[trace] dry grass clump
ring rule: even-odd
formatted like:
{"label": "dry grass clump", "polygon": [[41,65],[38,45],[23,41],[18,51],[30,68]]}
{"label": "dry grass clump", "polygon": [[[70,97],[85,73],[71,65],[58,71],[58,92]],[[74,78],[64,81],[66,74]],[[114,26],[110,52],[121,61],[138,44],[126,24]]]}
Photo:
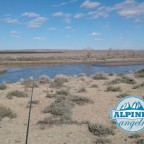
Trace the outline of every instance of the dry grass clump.
{"label": "dry grass clump", "polygon": [[97,136],[103,136],[114,135],[115,134],[112,128],[110,128],[104,125],[98,124],[90,124],[89,122],[88,127],[90,132]]}
{"label": "dry grass clump", "polygon": [[5,84],[0,84],[0,90],[5,90],[7,87]]}
{"label": "dry grass clump", "polygon": [[108,76],[114,76],[114,73],[109,73]]}
{"label": "dry grass clump", "polygon": [[72,122],[72,110],[75,104],[84,105],[86,103],[92,103],[92,101],[87,98],[75,96],[70,95],[69,90],[67,89],[63,89],[56,91],[56,93],[54,98],[56,98],[56,100],[50,105],[44,109],[44,113],[50,113],[57,118],[59,118],[59,121],[61,121],[61,123],[68,123]]}
{"label": "dry grass clump", "polygon": [[92,84],[91,87],[94,88],[98,88],[98,85],[96,84]]}
{"label": "dry grass clump", "polygon": [[61,95],[68,96],[70,93],[68,89],[61,89],[56,91],[56,95]]}
{"label": "dry grass clump", "polygon": [[107,78],[105,74],[101,73],[98,73],[93,76],[91,77],[95,80],[106,80]]}
{"label": "dry grass clump", "polygon": [[117,78],[109,82],[108,83],[108,84],[112,84],[112,85],[120,83],[131,84],[131,85],[136,84],[136,81],[134,79],[130,78],[127,76],[122,76],[119,78]]}
{"label": "dry grass clump", "polygon": [[20,83],[26,87],[24,88],[30,88],[35,87],[35,88],[39,87],[38,82],[34,81],[34,82],[33,84],[33,80],[27,79],[29,80],[25,80]]}
{"label": "dry grass clump", "polygon": [[69,121],[71,120],[72,110],[72,106],[74,106],[72,102],[65,98],[66,99],[63,99],[64,97],[60,99],[58,99],[53,103],[49,106],[44,109],[44,113],[50,113],[55,116],[59,116],[57,117],[61,118],[61,120],[65,122],[65,121]]}
{"label": "dry grass clump", "polygon": [[82,87],[77,91],[80,92],[86,93],[87,91],[85,87]]}
{"label": "dry grass clump", "polygon": [[107,86],[107,91],[117,92],[121,92],[122,91],[120,87]]}
{"label": "dry grass clump", "polygon": [[121,98],[123,98],[130,95],[131,94],[125,93],[121,93],[116,97]]}
{"label": "dry grass clump", "polygon": [[144,144],[144,138],[143,138],[136,140],[136,142],[134,143],[139,144]]}
{"label": "dry grass clump", "polygon": [[[33,104],[31,105],[35,105],[39,104],[39,101],[37,100],[33,100],[31,103]],[[27,109],[28,108],[30,107],[30,100],[27,105]]]}
{"label": "dry grass clump", "polygon": [[5,68],[0,67],[0,74],[2,74],[6,72],[8,71],[4,69]]}
{"label": "dry grass clump", "polygon": [[80,77],[86,77],[86,74],[85,73],[81,73],[77,76]]}
{"label": "dry grass clump", "polygon": [[93,101],[88,98],[80,96],[71,96],[71,100],[76,104],[81,105],[83,105],[87,103],[93,103]]}
{"label": "dry grass clump", "polygon": [[137,134],[133,134],[129,136],[130,139],[134,139],[134,144],[144,144],[144,140],[143,135]]}
{"label": "dry grass clump", "polygon": [[1,105],[0,106],[0,120],[3,118],[7,117],[11,119],[14,118],[16,118],[16,114],[15,113],[11,111],[12,110]]}
{"label": "dry grass clump", "polygon": [[138,78],[144,78],[144,69],[142,69],[140,70],[135,73],[135,77]]}
{"label": "dry grass clump", "polygon": [[132,138],[136,139],[134,138],[138,138],[142,137],[138,134],[133,134],[128,137],[134,139]]}
{"label": "dry grass clump", "polygon": [[74,124],[79,125],[88,124],[88,121],[84,121],[80,122],[71,120],[67,121],[64,121],[63,119],[56,117],[49,116],[49,117],[44,118],[44,119],[37,122],[37,124],[39,124],[43,126],[48,125],[46,126],[50,126],[49,127],[54,125],[69,124]]}
{"label": "dry grass clump", "polygon": [[52,93],[47,93],[46,96],[48,98],[55,98],[56,96],[56,94]]}
{"label": "dry grass clump", "polygon": [[62,87],[65,82],[68,82],[68,78],[66,76],[62,75],[57,75],[54,80],[51,84],[51,87],[55,88],[54,87],[58,88]]}
{"label": "dry grass clump", "polygon": [[51,116],[52,117],[47,117],[42,120],[41,120],[36,123],[42,125],[46,125],[50,126],[62,124],[62,121],[60,119],[56,118],[55,118]]}
{"label": "dry grass clump", "polygon": [[133,89],[143,88],[144,86],[144,82],[140,84],[134,86]]}
{"label": "dry grass clump", "polygon": [[108,139],[104,138],[98,138],[95,142],[95,144],[110,144],[112,142]]}
{"label": "dry grass clump", "polygon": [[41,75],[39,79],[39,82],[43,84],[48,84],[50,82],[50,78],[46,75]]}
{"label": "dry grass clump", "polygon": [[27,94],[25,92],[16,90],[14,91],[12,91],[8,93],[6,97],[9,99],[13,99],[11,98],[16,97],[22,98],[27,97]]}

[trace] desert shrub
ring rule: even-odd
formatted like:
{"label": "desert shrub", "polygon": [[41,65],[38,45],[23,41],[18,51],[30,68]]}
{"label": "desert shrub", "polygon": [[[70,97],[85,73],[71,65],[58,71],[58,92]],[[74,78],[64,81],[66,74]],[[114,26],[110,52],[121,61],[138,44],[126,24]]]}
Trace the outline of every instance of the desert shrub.
{"label": "desert shrub", "polygon": [[132,139],[135,138],[133,139],[138,138],[142,137],[138,134],[133,134],[128,137]]}
{"label": "desert shrub", "polygon": [[56,94],[51,93],[47,93],[46,96],[48,98],[55,98],[56,96]]}
{"label": "desert shrub", "polygon": [[131,94],[125,93],[121,93],[116,97],[121,98],[123,98],[130,95]]}
{"label": "desert shrub", "polygon": [[104,138],[98,138],[95,143],[96,144],[110,144],[112,142],[108,139]]}
{"label": "desert shrub", "polygon": [[60,89],[62,90],[57,90],[56,93],[58,95],[63,95],[68,96],[70,93],[68,89]]}
{"label": "desert shrub", "polygon": [[112,85],[120,83],[133,84],[131,85],[136,84],[136,81],[133,79],[126,76],[121,76],[121,78],[117,78],[109,82],[108,83],[108,84],[112,84]]}
{"label": "desert shrub", "polygon": [[144,86],[144,82],[140,84],[134,86],[133,89],[143,88]]}
{"label": "desert shrub", "polygon": [[114,135],[115,134],[113,130],[113,129],[110,128],[100,124],[91,124],[89,123],[88,125],[89,131],[93,133],[94,135],[99,136],[103,136]]}
{"label": "desert shrub", "polygon": [[51,83],[51,87],[55,87],[59,88],[62,87],[65,82],[68,82],[68,78],[66,76],[62,75],[57,75],[53,82]]}
{"label": "desert shrub", "polygon": [[144,78],[144,73],[136,73],[135,76],[137,78]]}
{"label": "desert shrub", "polygon": [[62,124],[62,121],[59,119],[52,117],[47,117],[42,120],[38,121],[37,125],[38,124],[45,125],[49,125],[49,126]]}
{"label": "desert shrub", "polygon": [[9,99],[12,99],[14,96],[17,97],[23,98],[28,96],[27,95],[25,92],[16,90],[14,91],[12,91],[8,93],[6,97]]}
{"label": "desert shrub", "polygon": [[107,86],[107,91],[117,92],[121,92],[121,88],[119,87]]}
{"label": "desert shrub", "polygon": [[137,71],[137,73],[144,73],[144,68],[142,69]]}
{"label": "desert shrub", "polygon": [[35,88],[39,87],[38,82],[34,81],[34,82],[33,84],[33,80],[27,79],[29,80],[25,80],[20,83],[26,87],[24,88],[30,88],[35,87]]}
{"label": "desert shrub", "polygon": [[85,73],[81,73],[77,76],[80,77],[86,77],[86,74]]}
{"label": "desert shrub", "polygon": [[114,76],[114,73],[109,73],[108,76]]}
{"label": "desert shrub", "polygon": [[136,142],[136,144],[144,144],[144,139],[142,137],[140,140],[139,138]]}
{"label": "desert shrub", "polygon": [[[32,102],[31,103],[36,105],[40,103],[39,102],[38,100],[32,100]],[[27,103],[30,104],[30,101]]]}
{"label": "desert shrub", "polygon": [[0,119],[4,118],[5,117],[11,118],[11,119],[16,117],[16,114],[15,113],[11,111],[11,109],[5,107],[0,105]]}
{"label": "desert shrub", "polygon": [[127,76],[123,76],[121,81],[124,83],[129,84],[133,84],[131,85],[136,84],[136,81],[134,79],[130,78]]}
{"label": "desert shrub", "polygon": [[101,73],[98,73],[96,74],[92,77],[94,80],[106,80],[107,78],[105,74]]}
{"label": "desert shrub", "polygon": [[87,103],[93,103],[93,101],[88,98],[84,97],[76,96],[71,96],[71,100],[75,103],[79,105],[83,105]]}
{"label": "desert shrub", "polygon": [[0,84],[0,90],[5,90],[7,87],[5,84]]}
{"label": "desert shrub", "polygon": [[37,124],[44,125],[42,126],[46,125],[50,126],[64,124],[76,124],[77,125],[88,124],[88,121],[84,121],[80,122],[71,120],[67,120],[67,121],[63,119],[57,117],[49,116],[51,117],[47,117],[42,120],[38,121]]}
{"label": "desert shrub", "polygon": [[[40,103],[39,102],[38,100],[33,100],[32,103],[32,105],[36,105]],[[27,105],[27,108],[31,107],[30,106],[30,100]]]}
{"label": "desert shrub", "polygon": [[0,68],[0,74],[2,74],[6,72],[7,72],[7,70],[1,67]]}
{"label": "desert shrub", "polygon": [[86,88],[85,87],[81,87],[78,91],[79,92],[87,92]]}
{"label": "desert shrub", "polygon": [[119,78],[117,78],[109,82],[107,83],[111,85],[112,85],[116,84],[121,83],[121,79]]}
{"label": "desert shrub", "polygon": [[138,78],[144,78],[144,69],[142,69],[140,70],[135,73],[135,77]]}
{"label": "desert shrub", "polygon": [[98,88],[98,85],[96,84],[92,84],[91,87],[94,88]]}
{"label": "desert shrub", "polygon": [[120,77],[124,76],[126,75],[121,73],[116,75]]}
{"label": "desert shrub", "polygon": [[71,120],[72,110],[73,102],[72,104],[69,100],[65,99],[65,100],[62,99],[60,100],[61,99],[57,100],[49,106],[44,109],[44,113],[50,113],[61,118],[62,121],[69,121]]}
{"label": "desert shrub", "polygon": [[50,82],[50,78],[46,75],[41,75],[39,79],[39,82],[43,84],[49,83]]}

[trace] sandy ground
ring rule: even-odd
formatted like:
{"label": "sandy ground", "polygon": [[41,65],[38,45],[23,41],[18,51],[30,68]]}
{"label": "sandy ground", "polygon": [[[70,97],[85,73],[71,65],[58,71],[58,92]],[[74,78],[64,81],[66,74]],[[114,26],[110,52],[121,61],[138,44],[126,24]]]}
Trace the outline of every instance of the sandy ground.
{"label": "sandy ground", "polygon": [[[101,124],[110,127],[114,127],[115,135],[111,135],[107,136],[107,139],[111,140],[111,144],[135,144],[135,139],[129,138],[132,134],[126,133],[119,129],[111,122],[109,117],[110,115],[110,109],[116,106],[116,105],[120,99],[116,97],[122,92],[108,92],[106,91],[107,87],[106,83],[120,76],[106,76],[109,78],[106,80],[95,80],[90,77],[80,76],[82,77],[69,77],[67,82],[64,83],[61,89],[64,87],[68,88],[70,90],[70,94],[86,97],[93,101],[93,103],[89,103],[82,105],[75,105],[72,111],[72,120],[79,122],[88,121],[91,123]],[[34,93],[33,100],[39,100],[39,104],[33,105],[30,125],[29,140],[29,144],[93,144],[99,138],[92,134],[89,130],[87,124],[78,125],[76,124],[64,124],[48,126],[46,125],[38,125],[36,122],[52,115],[48,113],[43,113],[44,108],[48,106],[56,100],[53,98],[47,98],[46,95],[49,91],[54,93],[59,89],[55,88],[51,88],[49,83],[47,84],[42,84],[38,83],[39,88],[34,88]],[[27,105],[30,98],[30,94],[31,88],[26,88],[19,82],[12,84],[6,84],[8,89],[4,90],[0,90],[0,104],[14,111],[18,116],[14,119],[4,118],[0,121],[0,144],[25,144],[25,139],[27,124],[28,110]],[[133,85],[121,83],[113,86],[120,86],[123,92],[126,92],[135,95],[144,96],[144,88],[132,89]],[[25,91],[28,95],[28,97],[24,98],[13,97],[10,101],[6,96],[9,91],[17,90]],[[133,74],[129,74],[128,76],[136,80],[137,84],[141,84],[144,80],[143,78],[135,78]],[[81,88],[85,88],[87,92],[78,92]],[[144,137],[144,131],[138,134]],[[94,87],[93,85],[97,85],[99,87]]]}

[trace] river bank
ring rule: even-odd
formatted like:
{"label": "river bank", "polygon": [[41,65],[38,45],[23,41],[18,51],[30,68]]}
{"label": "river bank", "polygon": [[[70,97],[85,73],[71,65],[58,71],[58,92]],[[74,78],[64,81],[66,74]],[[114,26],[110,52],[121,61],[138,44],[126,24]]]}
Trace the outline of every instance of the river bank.
{"label": "river bank", "polygon": [[59,50],[52,51],[48,50],[41,50],[41,51],[34,50],[32,51],[0,51],[0,65],[36,65],[45,64],[49,65],[54,64],[61,64],[80,63],[103,63],[106,65],[122,65],[135,64],[144,63],[144,51],[132,50],[134,51],[126,50],[110,50],[112,51],[104,50]]}

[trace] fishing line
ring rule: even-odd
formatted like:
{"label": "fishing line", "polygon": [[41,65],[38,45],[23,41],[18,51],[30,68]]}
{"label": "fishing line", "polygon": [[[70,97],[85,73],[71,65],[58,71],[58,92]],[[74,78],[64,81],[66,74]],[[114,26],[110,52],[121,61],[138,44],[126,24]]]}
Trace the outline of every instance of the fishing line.
{"label": "fishing line", "polygon": [[28,117],[27,129],[26,133],[26,137],[25,144],[28,144],[28,140],[29,132],[29,127],[31,114],[32,104],[33,95],[34,87],[34,77],[32,83],[32,88],[30,100],[29,112]]}

